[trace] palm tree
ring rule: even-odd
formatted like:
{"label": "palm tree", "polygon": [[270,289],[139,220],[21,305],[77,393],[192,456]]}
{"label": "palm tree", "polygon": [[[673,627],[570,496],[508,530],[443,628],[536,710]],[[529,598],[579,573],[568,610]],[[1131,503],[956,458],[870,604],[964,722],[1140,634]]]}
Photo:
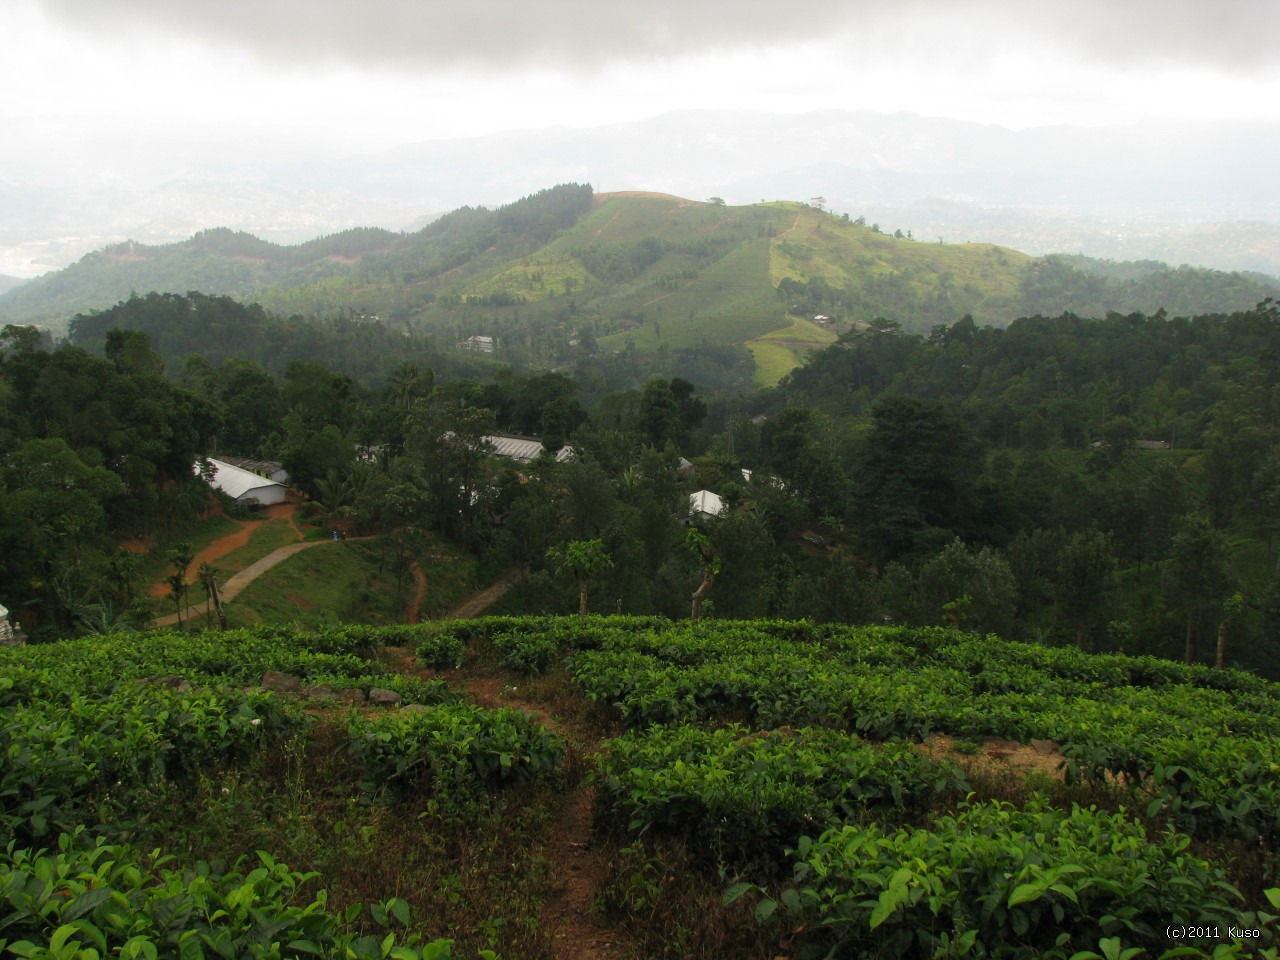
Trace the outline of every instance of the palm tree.
{"label": "palm tree", "polygon": [[415,363],[406,362],[399,365],[390,377],[390,385],[398,406],[405,411],[410,409],[415,399],[425,396],[430,396],[434,388],[434,371],[429,367],[423,374]]}
{"label": "palm tree", "polygon": [[182,613],[183,599],[186,592],[186,584],[184,576],[180,573],[175,573],[165,578],[165,582],[170,586],[170,597],[174,600],[175,604],[179,629],[183,627]]}
{"label": "palm tree", "polygon": [[202,563],[197,571],[196,580],[206,592],[206,627],[211,626],[211,606],[216,608],[222,629],[226,628],[225,617],[218,592],[216,580],[216,571],[207,563]]}
{"label": "palm tree", "polygon": [[170,594],[178,608],[178,624],[181,629],[182,623],[182,606],[187,596],[189,585],[186,579],[187,571],[194,559],[194,553],[189,542],[179,542],[169,553],[168,559],[174,566],[175,572],[164,580],[170,587]]}

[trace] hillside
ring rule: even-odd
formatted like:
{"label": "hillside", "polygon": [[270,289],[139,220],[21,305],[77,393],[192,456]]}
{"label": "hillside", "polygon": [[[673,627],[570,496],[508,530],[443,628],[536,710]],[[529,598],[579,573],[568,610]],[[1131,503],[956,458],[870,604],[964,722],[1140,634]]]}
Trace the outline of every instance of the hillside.
{"label": "hillside", "polygon": [[[835,330],[885,317],[919,333],[971,314],[981,324],[1004,326],[1022,315],[1165,311],[1177,315],[1243,310],[1280,291],[1280,282],[1263,276],[1150,263],[1127,265],[1076,257],[1034,257],[990,244],[928,242],[802,203],[782,202],[735,206],[649,193],[593,194],[587,186],[562,185],[494,210],[464,207],[409,235],[374,229],[353,230],[290,247],[227,230],[207,230],[181,243],[158,246],[124,243],[89,255],[67,269],[43,276],[0,296],[0,322],[44,324],[62,333],[72,316],[109,307],[134,293],[199,291],[251,300],[282,316],[372,317],[441,335],[445,343],[480,334],[499,338],[499,359],[560,364],[597,351],[728,348],[753,350],[762,382],[774,382],[810,350],[833,340]],[[815,314],[833,321],[814,329]]]}
{"label": "hillside", "polygon": [[11,761],[0,773],[0,878],[13,901],[4,926],[15,956],[311,956],[424,960],[498,956],[545,960],[888,956],[913,960],[952,955],[1030,960],[1152,956],[1229,960],[1274,956],[1276,887],[1278,686],[1245,674],[1118,655],[1101,656],[937,628],[818,626],[806,621],[671,621],[653,617],[493,617],[422,624],[107,635],[1,651],[0,724]]}

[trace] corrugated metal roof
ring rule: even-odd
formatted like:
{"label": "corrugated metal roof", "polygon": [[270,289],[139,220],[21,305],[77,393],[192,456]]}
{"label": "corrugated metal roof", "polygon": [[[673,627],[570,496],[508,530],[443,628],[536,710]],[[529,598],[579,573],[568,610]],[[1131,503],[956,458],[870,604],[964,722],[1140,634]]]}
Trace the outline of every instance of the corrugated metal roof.
{"label": "corrugated metal roof", "polygon": [[[528,463],[547,452],[539,439],[505,435],[490,435],[482,438],[491,445],[493,454],[524,463]],[[574,449],[567,445],[558,450],[555,456],[556,462],[563,462],[574,457]]]}
{"label": "corrugated metal roof", "polygon": [[524,463],[528,463],[541,454],[543,450],[541,442],[535,439],[498,435],[491,435],[483,438],[492,445],[494,454]]}
{"label": "corrugated metal roof", "polygon": [[[216,459],[209,458],[208,462],[213,466],[214,472],[211,482],[214,487],[225,493],[233,499],[238,500],[254,490],[273,487],[283,488],[283,484],[262,477],[256,474]],[[198,475],[199,469],[198,464],[194,469]]]}

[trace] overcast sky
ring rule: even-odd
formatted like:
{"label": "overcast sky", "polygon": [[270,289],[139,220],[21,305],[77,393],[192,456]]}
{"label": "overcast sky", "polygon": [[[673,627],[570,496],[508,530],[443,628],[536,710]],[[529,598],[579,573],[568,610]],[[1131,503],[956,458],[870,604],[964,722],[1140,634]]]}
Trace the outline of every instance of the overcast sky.
{"label": "overcast sky", "polygon": [[0,122],[13,138],[0,150],[0,174],[25,177],[72,162],[91,166],[94,137],[112,131],[151,146],[151,163],[160,164],[166,144],[201,136],[217,141],[232,133],[280,158],[321,145],[338,153],[381,150],[404,142],[474,136],[506,129],[596,125],[645,117],[680,108],[748,108],[797,113],[820,109],[905,110],[1020,128],[1057,123],[1101,125],[1153,118],[1280,120],[1280,4],[1274,0],[761,0],[69,0],[0,0]]}

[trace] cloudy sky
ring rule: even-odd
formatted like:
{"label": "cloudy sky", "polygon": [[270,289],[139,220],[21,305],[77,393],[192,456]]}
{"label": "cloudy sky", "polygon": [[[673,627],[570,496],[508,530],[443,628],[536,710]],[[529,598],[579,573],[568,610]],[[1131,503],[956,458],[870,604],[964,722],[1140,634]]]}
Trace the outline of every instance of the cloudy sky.
{"label": "cloudy sky", "polygon": [[28,178],[92,166],[103,134],[146,146],[150,163],[181,162],[177,144],[204,138],[214,145],[233,137],[276,159],[320,148],[337,154],[382,150],[408,141],[470,137],[506,129],[593,125],[637,119],[681,108],[753,108],[785,113],[827,109],[905,110],[1020,128],[1048,124],[1116,124],[1147,118],[1280,120],[1280,2],[1262,0],[788,0],[372,0],[0,0],[0,122],[9,133],[0,158],[0,176]]}

